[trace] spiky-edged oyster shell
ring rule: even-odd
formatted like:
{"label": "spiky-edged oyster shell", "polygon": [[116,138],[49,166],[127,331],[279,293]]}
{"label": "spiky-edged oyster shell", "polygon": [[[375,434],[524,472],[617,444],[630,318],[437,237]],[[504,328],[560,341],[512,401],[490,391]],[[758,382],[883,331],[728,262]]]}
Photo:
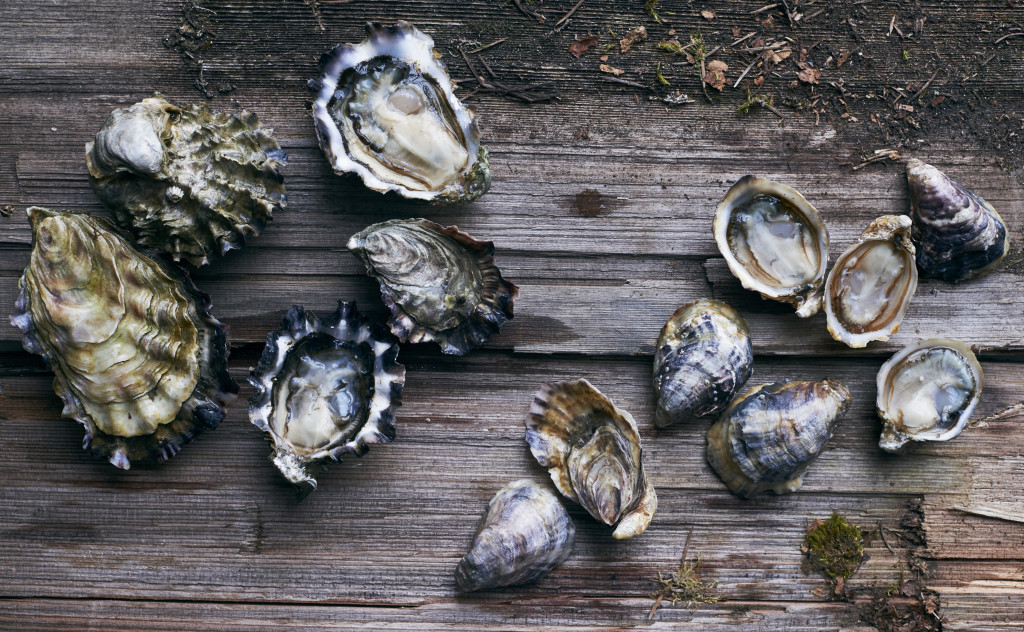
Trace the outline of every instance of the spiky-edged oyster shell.
{"label": "spiky-edged oyster shell", "polygon": [[489,502],[476,530],[471,548],[458,564],[454,575],[459,591],[467,592],[503,586],[523,584],[537,581],[568,558],[572,550],[575,537],[575,527],[563,505],[554,494],[529,479],[523,479],[510,483],[497,492]]}
{"label": "spiky-edged oyster shell", "polygon": [[424,219],[389,221],[372,225],[352,237],[346,246],[366,265],[368,274],[379,280],[383,300],[392,313],[389,323],[392,332],[403,342],[437,342],[445,354],[463,355],[486,340],[513,317],[513,302],[519,293],[517,287],[503,278],[493,261],[493,242],[476,240],[454,226],[444,227]]}
{"label": "spiky-edged oyster shell", "polygon": [[738,389],[742,387],[752,373],[753,351],[747,323],[735,310],[725,303],[715,300],[701,299],[682,306],[668,319],[659,336],[654,363],[654,385],[658,398],[654,422],[657,427],[666,427],[676,422],[716,413],[726,406]]}
{"label": "spiky-edged oyster shell", "polygon": [[67,211],[58,212],[32,206],[28,211],[33,230],[33,252],[20,282],[21,290],[12,323],[22,330],[25,350],[42,355],[55,374],[54,390],[64,403],[63,415],[74,419],[85,427],[84,448],[123,469],[140,460],[167,460],[204,428],[215,428],[224,416],[224,406],[234,399],[237,388],[227,371],[226,327],[210,314],[210,302],[179,269],[137,251],[107,220]]}
{"label": "spiky-edged oyster shell", "polygon": [[272,212],[286,206],[284,180],[278,170],[287,159],[269,129],[263,126],[255,115],[244,110],[238,116],[210,110],[204,104],[176,107],[157,94],[127,108],[114,110],[92,142],[86,143],[86,160],[93,189],[122,226],[134,231],[140,245],[167,253],[176,261],[186,260],[197,266],[208,264],[211,258],[242,247],[247,237],[258,235],[271,219]]}
{"label": "spiky-edged oyster shell", "polygon": [[472,112],[463,106],[453,92],[454,86],[441,61],[434,55],[433,40],[404,20],[391,27],[367,23],[367,38],[359,44],[340,44],[321,58],[321,77],[310,82],[316,94],[312,112],[320,145],[337,174],[357,173],[368,188],[381,192],[394,191],[407,198],[422,199],[437,203],[469,202],[486,193],[491,183],[487,150],[480,144],[478,128]]}
{"label": "spiky-edged oyster shell", "polygon": [[293,306],[287,313],[279,330],[268,334],[265,348],[258,365],[251,373],[249,380],[256,390],[249,400],[250,421],[266,433],[273,446],[271,460],[286,479],[298,487],[301,498],[316,488],[315,472],[328,459],[338,461],[345,452],[361,457],[371,444],[390,442],[395,436],[394,409],[400,406],[406,368],[397,362],[398,344],[383,327],[372,323],[358,312],[355,304],[339,301],[337,310],[324,320],[298,306]]}
{"label": "spiky-edged oyster shell", "polygon": [[747,175],[737,180],[718,204],[713,224],[713,231],[716,242],[731,271],[746,289],[758,292],[762,297],[793,305],[799,317],[808,317],[820,310],[829,248],[828,231],[815,208],[799,193],[791,187],[763,178]]}
{"label": "spiky-edged oyster shell", "polygon": [[809,381],[774,383],[755,387],[733,402],[707,433],[707,460],[730,490],[739,496],[747,498],[766,491],[782,494],[793,492],[800,487],[806,469],[825,448],[837,423],[846,413],[851,402],[849,390],[840,382],[829,379],[817,382]]}
{"label": "spiky-edged oyster shell", "polygon": [[899,328],[918,284],[918,274],[915,262],[915,248],[910,239],[911,219],[904,215],[887,215],[874,220],[855,243],[842,254],[829,274],[825,288],[827,327],[834,339],[854,348],[864,348],[869,342],[888,340]]}
{"label": "spiky-edged oyster shell", "polygon": [[612,535],[617,539],[632,538],[646,530],[657,508],[656,493],[643,468],[640,440],[635,421],[629,413],[617,407],[585,379],[543,385],[536,394],[526,420],[526,439],[533,455],[542,466],[547,467],[556,486],[563,495],[579,503],[596,519],[615,528]]}
{"label": "spiky-edged oyster shell", "polygon": [[909,186],[913,224],[912,238],[917,248],[917,263],[922,275],[952,282],[981,276],[994,270],[1008,253],[1009,232],[998,212],[980,196],[947,177],[941,170],[917,159],[910,159],[907,164],[907,177]]}
{"label": "spiky-edged oyster shell", "polygon": [[877,392],[876,409],[884,424],[879,444],[882,449],[896,453],[910,442],[931,441],[947,441],[959,436],[966,426],[981,396],[984,380],[982,368],[971,348],[960,340],[939,338],[922,340],[907,346],[892,356],[881,368],[876,379]]}

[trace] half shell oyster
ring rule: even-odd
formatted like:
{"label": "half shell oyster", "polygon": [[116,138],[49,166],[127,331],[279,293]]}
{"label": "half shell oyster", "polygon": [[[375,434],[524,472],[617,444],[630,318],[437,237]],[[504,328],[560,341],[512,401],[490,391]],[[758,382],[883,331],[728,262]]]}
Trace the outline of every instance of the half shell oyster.
{"label": "half shell oyster", "polygon": [[226,327],[210,314],[210,301],[175,267],[137,251],[106,219],[33,207],[27,210],[33,229],[33,252],[20,282],[21,289],[12,323],[24,332],[23,345],[27,351],[41,355],[54,372],[54,390],[64,403],[63,415],[74,419],[85,427],[84,448],[125,470],[136,460],[167,460],[204,428],[215,428],[224,417],[224,406],[235,398],[237,387],[227,372]]}
{"label": "half shell oyster", "polygon": [[94,140],[86,144],[86,159],[92,187],[122,226],[134,231],[140,245],[168,253],[177,261],[186,260],[197,266],[209,263],[210,258],[242,247],[247,237],[258,235],[271,219],[272,212],[286,206],[284,180],[279,171],[287,157],[271,134],[252,113],[243,110],[239,116],[209,110],[204,104],[178,108],[157,94],[130,107],[113,111]]}
{"label": "half shell oyster", "polygon": [[556,486],[563,495],[579,503],[596,519],[608,525],[616,525],[613,538],[626,539],[641,534],[648,526],[657,508],[656,492],[644,473],[640,441],[635,422],[629,413],[618,408],[586,379],[543,385],[536,395],[526,420],[526,439],[533,455],[542,466],[547,467]]}
{"label": "half shell oyster", "polygon": [[490,500],[477,529],[471,548],[458,564],[454,575],[459,590],[465,592],[534,582],[565,561],[572,551],[575,535],[575,527],[564,507],[555,495],[527,478],[507,484]]}
{"label": "half shell oyster", "polygon": [[280,329],[269,334],[262,357],[248,380],[257,389],[249,401],[250,421],[266,433],[274,448],[271,459],[286,479],[297,486],[302,498],[316,488],[315,471],[328,459],[338,461],[345,452],[361,457],[371,444],[390,442],[395,436],[394,409],[400,406],[406,368],[396,362],[399,346],[382,326],[372,324],[358,313],[355,304],[339,301],[337,310],[329,317],[322,319],[296,305],[287,312]]}
{"label": "half shell oyster", "polygon": [[354,235],[348,242],[348,248],[366,265],[369,275],[379,279],[383,301],[393,313],[389,323],[392,332],[403,342],[437,342],[445,354],[463,355],[486,340],[513,317],[513,302],[518,294],[518,287],[503,279],[493,260],[493,243],[474,239],[454,226],[444,227],[424,219],[389,221],[373,225]]}
{"label": "half shell oyster", "polygon": [[453,93],[453,84],[442,63],[435,56],[432,39],[407,22],[399,21],[393,28],[374,23],[366,24],[367,38],[359,44],[341,44],[321,58],[321,77],[310,84],[317,94],[312,110],[320,145],[337,174],[356,172],[367,187],[380,192],[395,191],[405,197],[441,203],[469,202],[486,192],[491,184],[487,151],[481,144],[473,113],[464,107]]}

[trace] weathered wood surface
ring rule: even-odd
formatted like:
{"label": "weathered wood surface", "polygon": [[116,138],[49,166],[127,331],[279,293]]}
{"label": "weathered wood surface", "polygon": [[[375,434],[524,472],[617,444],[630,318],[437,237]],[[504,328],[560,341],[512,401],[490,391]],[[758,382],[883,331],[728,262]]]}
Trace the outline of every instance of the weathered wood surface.
{"label": "weathered wood surface", "polygon": [[[167,464],[121,472],[82,453],[80,428],[64,419],[40,361],[20,351],[18,331],[0,322],[0,630],[503,629],[869,630],[855,603],[828,602],[822,577],[802,572],[800,546],[807,524],[836,510],[864,528],[898,529],[916,515],[926,585],[939,594],[947,630],[1020,630],[1024,622],[1024,413],[996,414],[1024,399],[1023,195],[1018,176],[999,167],[997,150],[955,129],[925,134],[913,154],[942,166],[983,193],[1004,215],[1015,243],[1007,264],[988,278],[960,285],[923,281],[901,331],[890,341],[855,353],[830,340],[821,315],[802,322],[787,309],[744,291],[728,272],[709,234],[714,205],[734,179],[750,171],[792,184],[819,208],[831,230],[833,260],[876,215],[906,210],[906,186],[898,163],[849,168],[878,144],[850,122],[833,124],[784,108],[784,126],[766,110],[738,119],[734,105],[700,103],[673,109],[600,79],[595,52],[578,61],[565,51],[573,36],[649,25],[639,1],[587,0],[562,33],[546,35],[571,2],[551,2],[547,25],[532,23],[509,2],[358,2],[322,5],[323,31],[309,7],[298,2],[206,2],[217,14],[217,37],[206,55],[210,80],[231,79],[237,90],[210,100],[219,109],[251,108],[273,127],[288,153],[289,206],[249,246],[195,275],[232,331],[234,375],[243,382],[265,335],[293,302],[325,312],[341,297],[382,316],[375,286],[344,247],[349,236],[372,221],[422,215],[495,241],[502,272],[522,288],[514,320],[482,349],[464,358],[446,358],[430,347],[402,349],[409,378],[396,442],[326,471],[316,492],[300,505],[267,461],[267,443],[245,418],[246,387],[220,428],[202,437]],[[159,90],[175,101],[200,99],[178,57],[160,43],[181,21],[181,2],[20,3],[0,0],[0,203],[18,211],[0,222],[0,305],[12,306],[32,238],[22,209],[35,204],[104,213],[88,185],[81,152],[110,111]],[[460,35],[485,43],[506,37],[487,57],[502,76],[557,83],[560,102],[527,106],[490,96],[474,99],[492,156],[494,188],[475,204],[442,210],[364,191],[355,179],[334,177],[320,154],[303,101],[323,46],[360,39],[362,21],[409,19],[433,35],[456,77],[470,76],[456,50]],[[573,506],[579,542],[571,560],[537,585],[466,596],[455,594],[452,572],[490,495],[511,479],[547,477],[525,450],[521,419],[541,382],[585,376],[640,420],[649,474],[659,492],[660,507],[648,534],[620,543]],[[782,378],[838,377],[854,391],[854,406],[798,494],[742,501],[731,496],[703,460],[705,422],[657,433],[651,429],[650,357],[657,332],[676,306],[704,295],[730,301],[750,321],[758,356],[752,384]],[[924,446],[903,457],[884,456],[876,447],[879,423],[873,414],[874,374],[890,352],[915,338],[939,335],[957,336],[979,347],[987,384],[977,418],[996,417],[947,445]],[[689,528],[707,578],[718,582],[726,601],[693,612],[666,604],[648,624],[653,578],[676,567]],[[1019,10],[994,1],[975,3],[922,2],[936,48],[969,31],[985,44],[1024,17]],[[751,27],[750,12],[771,2],[706,2],[718,18],[706,23],[695,4],[663,0],[681,35],[702,27],[709,42],[731,41],[731,26]],[[999,52],[997,72],[980,73],[970,84],[1019,118],[1024,59]],[[901,566],[877,536],[851,585],[866,591],[898,582]],[[912,63],[878,69],[856,91],[921,81],[931,73]],[[799,25],[804,46],[840,36],[821,18]],[[910,3],[869,1],[866,6],[885,16],[910,12]],[[882,39],[858,18],[863,39]],[[624,68],[639,57],[614,56]]]}

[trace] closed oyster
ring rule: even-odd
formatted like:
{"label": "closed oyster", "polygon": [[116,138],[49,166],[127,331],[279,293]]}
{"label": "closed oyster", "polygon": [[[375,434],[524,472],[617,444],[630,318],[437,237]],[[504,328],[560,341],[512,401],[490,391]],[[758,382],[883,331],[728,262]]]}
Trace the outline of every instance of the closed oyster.
{"label": "closed oyster", "polygon": [[666,427],[676,422],[716,413],[726,406],[738,389],[745,383],[752,373],[753,350],[746,321],[727,304],[714,300],[702,299],[680,307],[669,319],[660,334],[654,361],[654,385],[658,398],[654,422],[657,427]]}
{"label": "closed oyster", "polygon": [[490,501],[478,526],[471,548],[458,564],[454,574],[459,591],[465,592],[534,582],[565,561],[572,551],[575,535],[575,527],[564,507],[555,495],[527,478],[509,484],[497,492]]}
{"label": "closed oyster", "polygon": [[74,419],[85,427],[84,448],[125,470],[138,460],[167,460],[204,428],[215,428],[224,416],[224,406],[234,399],[238,387],[227,373],[226,327],[209,314],[210,303],[176,267],[138,252],[106,219],[33,207],[27,210],[33,229],[33,252],[21,280],[17,309],[10,321],[24,333],[23,344],[27,351],[42,355],[54,372],[54,390],[64,403],[63,415]]}
{"label": "closed oyster", "polygon": [[885,425],[879,443],[882,449],[892,452],[898,451],[910,442],[925,441],[946,441],[957,437],[967,426],[969,419],[980,399],[984,380],[981,366],[969,346],[957,339],[924,339],[905,347],[883,364],[876,378],[877,391],[876,408]]}
{"label": "closed oyster", "polygon": [[707,433],[707,460],[734,494],[747,498],[769,490],[777,494],[794,492],[800,487],[806,469],[825,448],[837,423],[847,413],[851,400],[849,390],[840,382],[831,379],[817,382],[805,381],[767,384],[750,390],[731,405]]}
{"label": "closed oyster", "polygon": [[909,184],[913,225],[912,237],[917,249],[917,263],[922,275],[952,282],[977,277],[993,271],[1008,253],[1009,234],[1005,224],[996,210],[980,196],[952,180],[935,167],[916,159],[907,162],[907,178]]}
{"label": "closed oyster", "polygon": [[731,271],[746,289],[758,292],[762,297],[793,305],[799,317],[809,317],[821,309],[822,289],[828,260],[829,240],[828,232],[817,211],[804,197],[791,187],[763,178],[747,175],[737,181],[718,204],[713,224],[713,231],[717,244]]}
{"label": "closed oyster", "polygon": [[853,348],[862,348],[872,341],[885,341],[899,329],[918,282],[914,245],[910,241],[911,219],[906,216],[887,215],[874,220],[856,242],[840,256],[827,279],[825,297],[828,330],[835,340],[842,342]]}
{"label": "closed oyster", "polygon": [[113,111],[93,141],[86,144],[86,160],[93,188],[121,225],[134,231],[141,245],[168,253],[177,261],[186,260],[197,266],[209,263],[211,257],[242,247],[247,237],[258,235],[271,219],[272,211],[286,206],[284,181],[279,171],[287,156],[255,115],[243,110],[239,116],[210,111],[204,104],[176,107],[157,94],[130,107]]}
{"label": "closed oyster", "polygon": [[444,227],[424,219],[389,221],[373,225],[354,235],[348,242],[348,248],[366,265],[369,275],[379,279],[383,300],[392,313],[389,323],[392,332],[403,342],[437,342],[445,354],[463,355],[486,340],[513,317],[513,302],[518,294],[518,287],[503,279],[493,260],[493,243],[474,239],[454,226]]}
{"label": "closed oyster", "polygon": [[337,311],[323,320],[299,306],[293,306],[287,313],[279,330],[268,334],[265,348],[258,365],[251,373],[249,380],[256,390],[248,402],[251,422],[266,433],[273,446],[271,460],[288,481],[297,486],[301,499],[316,488],[315,471],[328,459],[338,461],[345,452],[361,457],[371,444],[390,442],[395,436],[394,409],[400,406],[406,367],[397,363],[398,345],[382,326],[374,325],[358,313],[355,304],[339,301]]}
{"label": "closed oyster", "polygon": [[444,67],[434,53],[433,40],[407,22],[401,20],[392,28],[373,23],[366,24],[367,39],[357,45],[341,44],[321,58],[321,78],[310,82],[317,96],[311,108],[320,145],[337,174],[356,172],[368,188],[381,192],[394,191],[405,197],[441,203],[469,202],[486,192],[491,184],[487,151],[480,143],[479,132],[472,112],[465,108],[453,93],[453,84]]}
{"label": "closed oyster", "polygon": [[615,539],[626,539],[641,534],[648,526],[657,508],[656,492],[644,473],[640,441],[635,422],[629,413],[618,408],[586,379],[544,385],[537,393],[526,420],[526,439],[533,455],[542,466],[547,467],[556,486],[563,495],[579,503],[596,519],[608,525],[617,525],[613,533]]}

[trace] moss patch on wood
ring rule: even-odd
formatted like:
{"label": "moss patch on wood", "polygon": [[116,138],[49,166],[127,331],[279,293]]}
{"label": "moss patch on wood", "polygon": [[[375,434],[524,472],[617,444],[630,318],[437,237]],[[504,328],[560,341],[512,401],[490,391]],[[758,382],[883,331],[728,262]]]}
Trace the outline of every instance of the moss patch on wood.
{"label": "moss patch on wood", "polygon": [[842,594],[844,582],[858,569],[865,558],[865,544],[870,541],[871,533],[862,530],[849,522],[837,513],[833,513],[830,518],[824,521],[815,521],[807,533],[803,547],[809,569],[820,571],[826,576],[834,595]]}

